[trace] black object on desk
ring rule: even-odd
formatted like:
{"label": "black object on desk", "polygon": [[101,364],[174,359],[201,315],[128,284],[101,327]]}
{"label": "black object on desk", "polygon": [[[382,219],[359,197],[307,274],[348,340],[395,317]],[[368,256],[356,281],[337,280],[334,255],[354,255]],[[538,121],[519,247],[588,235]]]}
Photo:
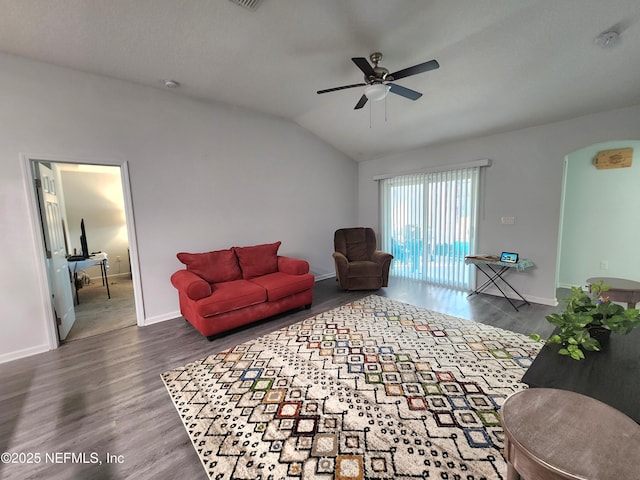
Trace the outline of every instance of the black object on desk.
{"label": "black object on desk", "polygon": [[519,258],[519,257],[518,253],[508,252],[502,252],[500,257],[500,261],[502,262],[509,263],[517,263]]}
{"label": "black object on desk", "polygon": [[592,397],[617,409],[633,419],[636,423],[640,423],[640,355],[640,329],[636,329],[626,335],[613,334],[602,352],[585,352],[586,359],[577,361],[557,353],[560,347],[557,343],[545,345],[523,377],[521,381],[531,387],[554,388],[572,391]]}

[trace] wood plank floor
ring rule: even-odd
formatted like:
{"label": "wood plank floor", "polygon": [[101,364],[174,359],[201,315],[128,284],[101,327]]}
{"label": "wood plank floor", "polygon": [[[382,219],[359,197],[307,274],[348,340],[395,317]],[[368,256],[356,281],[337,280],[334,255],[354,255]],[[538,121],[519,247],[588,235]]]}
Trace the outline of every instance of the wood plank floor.
{"label": "wood plank floor", "polygon": [[[286,326],[318,313],[372,293],[339,291],[334,278],[317,282],[314,293],[314,304],[310,310],[303,309],[260,322],[209,342],[181,318],[142,328],[133,326],[68,343],[56,350],[0,365],[0,452],[42,455],[40,463],[22,464],[0,464],[0,479],[186,479],[206,479],[206,475],[160,378],[162,372]],[[375,293],[398,300],[464,318],[527,334],[534,332],[547,335],[552,329],[543,317],[557,308],[532,304],[516,312],[506,300],[486,295],[467,297],[465,293],[419,282],[392,278],[390,286]],[[102,465],[74,463],[68,457],[65,464],[46,462],[45,454],[58,453],[57,463],[65,461],[64,452],[86,455],[88,463],[95,453]],[[106,463],[107,455],[121,456],[116,463]]]}
{"label": "wood plank floor", "polygon": [[107,292],[105,287],[99,279],[93,280],[91,284],[83,286],[79,292],[80,303],[74,306],[75,322],[64,342],[74,341],[120,328],[136,325],[136,314],[132,279],[125,275],[116,276],[109,276],[110,297],[107,297]]}

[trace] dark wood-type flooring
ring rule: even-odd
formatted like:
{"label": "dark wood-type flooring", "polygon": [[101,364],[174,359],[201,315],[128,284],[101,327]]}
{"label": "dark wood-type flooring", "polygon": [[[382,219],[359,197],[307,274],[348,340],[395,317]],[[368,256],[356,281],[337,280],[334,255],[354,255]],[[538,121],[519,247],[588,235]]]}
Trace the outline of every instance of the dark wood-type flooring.
{"label": "dark wood-type flooring", "polygon": [[[35,454],[40,454],[40,463],[20,464],[0,463],[0,479],[183,479],[205,479],[206,475],[160,377],[163,372],[291,324],[373,292],[346,292],[339,289],[333,278],[316,283],[313,307],[309,310],[302,309],[255,324],[209,342],[181,318],[142,328],[131,326],[65,344],[56,350],[0,365],[0,452],[12,452],[15,460],[37,462]],[[516,312],[506,300],[488,295],[477,295],[467,298],[466,293],[430,285],[426,283],[392,278],[391,286],[374,293],[415,305],[526,334],[536,332],[547,336],[552,329],[543,317],[557,308],[533,304]],[[96,454],[102,465],[75,463],[66,454],[85,454],[87,462],[91,462]],[[107,455],[119,462],[106,463]],[[47,458],[46,454],[59,456]]]}

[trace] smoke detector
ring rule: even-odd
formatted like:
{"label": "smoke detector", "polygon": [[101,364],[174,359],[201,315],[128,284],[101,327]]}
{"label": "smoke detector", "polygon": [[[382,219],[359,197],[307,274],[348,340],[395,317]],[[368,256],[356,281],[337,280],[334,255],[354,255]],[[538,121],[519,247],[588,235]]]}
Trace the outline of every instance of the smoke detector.
{"label": "smoke detector", "polygon": [[620,35],[618,32],[611,30],[612,31],[607,31],[600,34],[595,38],[595,42],[599,47],[604,48],[611,48],[617,45],[620,41]]}
{"label": "smoke detector", "polygon": [[263,0],[228,0],[235,4],[245,8],[249,10],[254,11],[259,7]]}
{"label": "smoke detector", "polygon": [[174,80],[165,80],[164,83],[165,87],[170,88],[178,88],[180,85],[180,83]]}

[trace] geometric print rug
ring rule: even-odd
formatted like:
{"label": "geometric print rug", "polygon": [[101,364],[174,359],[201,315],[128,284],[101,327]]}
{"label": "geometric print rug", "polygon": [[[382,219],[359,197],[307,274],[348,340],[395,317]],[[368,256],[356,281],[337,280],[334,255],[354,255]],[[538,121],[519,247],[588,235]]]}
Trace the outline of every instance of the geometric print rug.
{"label": "geometric print rug", "polygon": [[369,479],[506,479],[506,464],[503,456],[504,436],[499,417],[499,409],[509,395],[527,387],[520,380],[542,345],[526,336],[424,309],[373,294],[266,335],[162,374],[163,380],[208,476],[212,479],[302,479],[350,480]]}

